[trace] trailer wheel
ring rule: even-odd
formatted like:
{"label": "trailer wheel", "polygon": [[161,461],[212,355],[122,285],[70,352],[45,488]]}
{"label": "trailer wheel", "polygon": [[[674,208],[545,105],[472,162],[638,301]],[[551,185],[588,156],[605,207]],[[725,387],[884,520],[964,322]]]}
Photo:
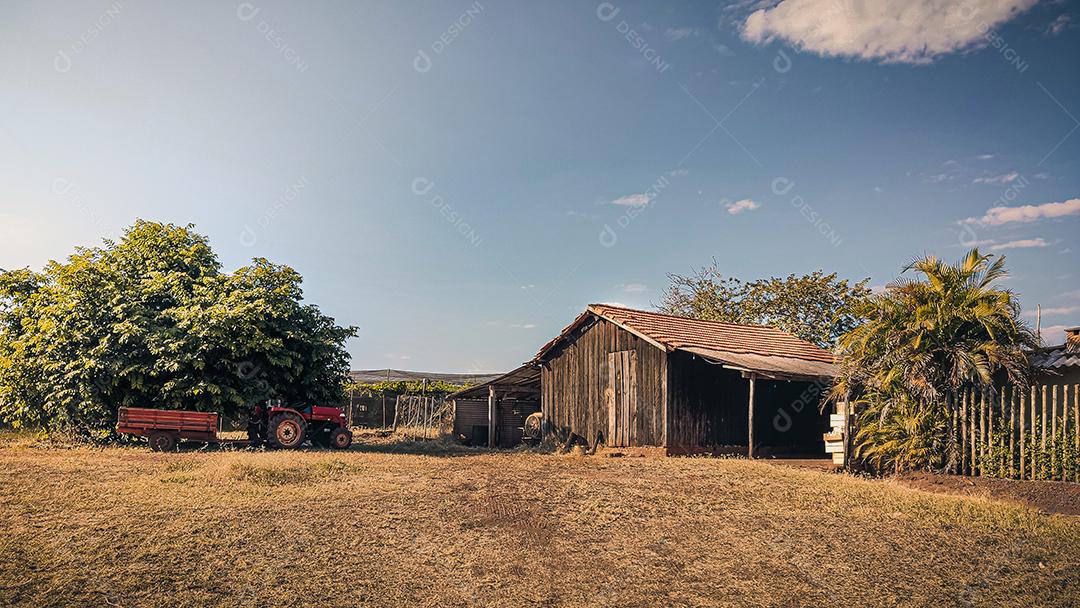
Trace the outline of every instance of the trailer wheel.
{"label": "trailer wheel", "polygon": [[299,448],[303,443],[306,437],[306,430],[304,421],[296,415],[285,413],[274,416],[271,420],[269,426],[268,438],[272,447],[291,449]]}
{"label": "trailer wheel", "polygon": [[177,443],[177,438],[171,433],[162,431],[158,431],[149,435],[148,440],[150,447],[153,451],[164,452],[170,452],[175,450]]}
{"label": "trailer wheel", "polygon": [[353,437],[352,432],[348,429],[340,427],[330,432],[330,446],[335,449],[346,449],[350,447]]}

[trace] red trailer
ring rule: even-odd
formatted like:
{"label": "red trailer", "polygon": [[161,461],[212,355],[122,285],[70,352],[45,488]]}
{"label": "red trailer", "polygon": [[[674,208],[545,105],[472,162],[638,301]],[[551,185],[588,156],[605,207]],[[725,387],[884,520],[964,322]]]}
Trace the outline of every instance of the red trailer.
{"label": "red trailer", "polygon": [[119,408],[117,428],[118,433],[147,437],[151,448],[156,451],[172,451],[180,440],[190,440],[211,443],[219,442],[218,435],[220,420],[218,413],[211,413],[177,410],[166,410],[143,408]]}
{"label": "red trailer", "polygon": [[181,440],[238,445],[250,445],[265,441],[273,448],[299,448],[307,439],[316,445],[346,450],[352,443],[352,434],[346,423],[344,414],[340,408],[313,406],[298,409],[278,406],[256,406],[249,417],[248,440],[224,440],[219,438],[220,418],[217,413],[141,408],[119,408],[116,429],[118,433],[146,437],[152,450],[158,451],[173,451]]}

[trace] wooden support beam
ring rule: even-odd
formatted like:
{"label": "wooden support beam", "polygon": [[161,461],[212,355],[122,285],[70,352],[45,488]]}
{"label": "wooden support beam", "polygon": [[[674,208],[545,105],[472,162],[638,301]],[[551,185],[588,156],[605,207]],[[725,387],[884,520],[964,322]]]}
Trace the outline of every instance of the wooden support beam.
{"label": "wooden support beam", "polygon": [[488,448],[495,448],[496,430],[496,392],[494,386],[489,386],[488,403]]}
{"label": "wooden support beam", "polygon": [[751,460],[754,456],[753,452],[754,438],[754,412],[755,396],[756,374],[751,373],[749,377],[748,421],[748,448],[747,455]]}

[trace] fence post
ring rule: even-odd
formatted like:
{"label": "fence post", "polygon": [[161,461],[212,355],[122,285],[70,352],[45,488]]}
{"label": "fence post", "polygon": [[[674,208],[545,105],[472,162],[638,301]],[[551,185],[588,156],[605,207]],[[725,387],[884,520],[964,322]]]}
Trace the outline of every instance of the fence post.
{"label": "fence post", "polygon": [[1009,415],[1008,438],[1009,470],[1009,478],[1014,477],[1016,469],[1015,438],[1016,426],[1016,388],[1014,385],[1009,392]]}

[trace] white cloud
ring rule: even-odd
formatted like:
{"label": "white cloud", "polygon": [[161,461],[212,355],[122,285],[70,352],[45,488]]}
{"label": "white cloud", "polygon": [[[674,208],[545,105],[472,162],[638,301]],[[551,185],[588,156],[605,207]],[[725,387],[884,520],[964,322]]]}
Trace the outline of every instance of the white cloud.
{"label": "white cloud", "polygon": [[516,323],[508,325],[512,328],[521,329],[532,329],[536,327],[536,323]]}
{"label": "white cloud", "polygon": [[858,2],[831,0],[783,0],[773,7],[758,9],[748,16],[742,28],[742,38],[761,45],[779,38],[799,48],[825,56],[834,56],[891,63],[930,63],[941,55],[984,46],[988,43],[986,33],[1034,5],[1037,0],[989,0],[958,2],[943,0],[862,0]]}
{"label": "white cloud", "polygon": [[678,41],[689,37],[698,35],[700,33],[700,29],[691,27],[675,28],[670,28],[670,27],[665,30],[664,35],[669,41]]}
{"label": "white cloud", "polygon": [[1004,174],[990,177],[979,177],[974,179],[972,183],[979,184],[1007,184],[1011,183],[1021,176],[1019,173],[1015,171]]}
{"label": "white cloud", "polygon": [[1055,36],[1068,29],[1070,29],[1075,26],[1074,22],[1069,14],[1062,14],[1055,19],[1047,28],[1046,33],[1051,36]]}
{"label": "white cloud", "polygon": [[650,200],[649,196],[645,194],[634,194],[621,197],[611,201],[611,204],[622,206],[627,206],[638,207],[647,205]]}
{"label": "white cloud", "polygon": [[994,158],[994,154],[981,154],[976,157],[976,158],[980,160],[989,160]]}
{"label": "white cloud", "polygon": [[1046,203],[1038,205],[1027,205],[1016,207],[992,207],[980,218],[968,218],[963,222],[971,224],[992,225],[1001,225],[1014,222],[1030,222],[1042,219],[1063,217],[1073,215],[1080,215],[1080,198],[1074,198],[1063,202],[1055,203]]}
{"label": "white cloud", "polygon": [[750,199],[744,199],[731,203],[727,203],[725,206],[729,214],[735,215],[747,211],[758,209],[761,206],[756,202]]}
{"label": "white cloud", "polygon": [[[1063,307],[1058,307],[1042,308],[1041,312],[1043,316],[1054,315],[1067,315],[1080,312],[1080,306],[1065,306]],[[1024,316],[1035,318],[1038,314],[1037,310],[1028,310],[1024,312]]]}
{"label": "white cloud", "polygon": [[640,293],[648,291],[647,285],[640,283],[629,283],[618,286],[623,291],[627,293]]}
{"label": "white cloud", "polygon": [[1032,239],[1021,239],[999,244],[992,245],[991,250],[1002,250],[1026,248],[1042,248],[1048,245],[1046,241],[1042,238],[1036,238]]}

